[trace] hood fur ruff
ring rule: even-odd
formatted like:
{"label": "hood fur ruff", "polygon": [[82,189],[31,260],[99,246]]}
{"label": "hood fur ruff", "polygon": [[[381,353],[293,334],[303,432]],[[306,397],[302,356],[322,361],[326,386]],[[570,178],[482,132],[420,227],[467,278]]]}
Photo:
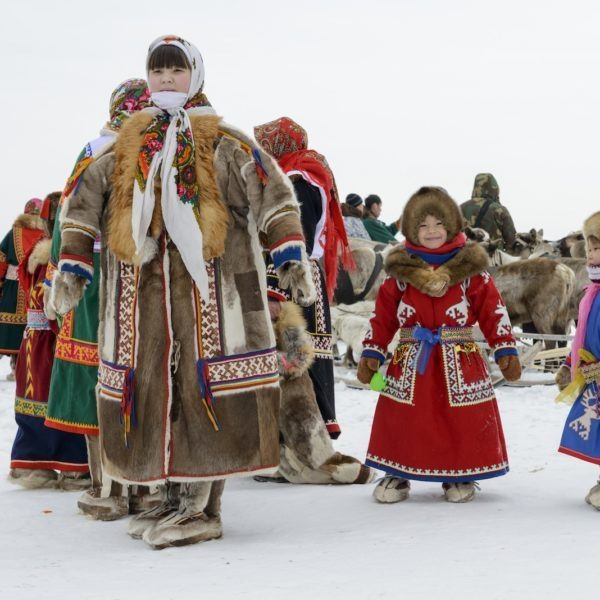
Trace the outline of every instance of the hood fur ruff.
{"label": "hood fur ruff", "polygon": [[408,283],[420,291],[427,294],[430,285],[440,280],[446,282],[450,287],[487,269],[489,264],[489,259],[485,250],[479,245],[469,241],[457,254],[435,270],[428,263],[418,256],[412,255],[405,249],[401,247],[392,249],[388,254],[385,263],[385,269],[388,275],[402,282]]}
{"label": "hood fur ruff", "polygon": [[452,240],[462,229],[463,219],[459,208],[455,201],[440,187],[422,187],[408,201],[403,210],[401,230],[405,238],[415,245],[419,245],[417,236],[420,224],[428,214],[437,217],[443,224],[448,233],[448,240]]}
{"label": "hood fur ruff", "polygon": [[[131,223],[132,209],[133,189],[139,154],[145,132],[154,117],[151,113],[141,112],[128,119],[122,128],[115,146],[115,166],[113,178],[113,190],[108,208],[109,212],[107,228],[107,245],[116,257],[123,262],[134,263],[146,262],[150,257],[137,258]],[[220,198],[213,165],[215,150],[221,118],[213,115],[190,116],[195,145],[196,178],[200,187],[199,224],[203,238],[203,249],[204,259],[208,260],[223,255],[229,222],[229,214]],[[163,229],[160,183],[155,180],[155,206],[149,229],[150,238],[158,239]]]}
{"label": "hood fur ruff", "polygon": [[600,243],[600,212],[596,212],[586,219],[583,225],[583,235],[586,240],[590,237],[595,237]]}
{"label": "hood fur ruff", "polygon": [[30,274],[34,273],[38,266],[48,264],[51,250],[52,240],[48,238],[44,238],[37,243],[30,254],[28,259],[27,268]]}
{"label": "hood fur ruff", "polygon": [[45,226],[44,222],[39,215],[27,214],[23,213],[17,217],[13,225],[15,227],[19,227],[29,229],[34,229],[45,230]]}

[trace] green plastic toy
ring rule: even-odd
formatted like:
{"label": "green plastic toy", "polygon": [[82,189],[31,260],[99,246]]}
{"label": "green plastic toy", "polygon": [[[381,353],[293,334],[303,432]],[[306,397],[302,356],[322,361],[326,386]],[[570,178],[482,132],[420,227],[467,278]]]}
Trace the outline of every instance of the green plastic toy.
{"label": "green plastic toy", "polygon": [[379,392],[383,390],[385,386],[385,378],[378,370],[372,377],[370,382],[370,386],[371,390]]}

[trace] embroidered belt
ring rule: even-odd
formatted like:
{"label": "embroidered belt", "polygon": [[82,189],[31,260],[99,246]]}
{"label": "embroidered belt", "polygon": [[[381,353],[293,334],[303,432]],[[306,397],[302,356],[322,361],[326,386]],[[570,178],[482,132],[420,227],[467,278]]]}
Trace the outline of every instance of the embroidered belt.
{"label": "embroidered belt", "polygon": [[50,328],[49,322],[43,310],[29,309],[27,311],[27,326],[29,329],[42,330],[49,330]]}
{"label": "embroidered belt", "polygon": [[11,280],[15,281],[18,280],[18,267],[14,265],[8,265],[7,271],[5,277],[7,280]]}
{"label": "embroidered belt", "polygon": [[421,326],[416,326],[412,328],[400,328],[400,343],[420,343],[419,352],[417,356],[417,370],[419,374],[424,375],[433,347],[438,344],[456,344],[468,342],[473,343],[473,331],[472,327],[441,327],[436,330],[432,330]]}
{"label": "embroidered belt", "polygon": [[600,361],[589,364],[580,364],[579,368],[585,380],[586,384],[600,383]]}
{"label": "embroidered belt", "polygon": [[473,327],[441,327],[436,330],[432,330],[419,326],[409,328],[405,327],[399,330],[399,338],[401,343],[408,343],[412,342],[417,343],[422,341],[423,330],[430,332],[433,335],[439,336],[439,343],[449,343],[474,342]]}

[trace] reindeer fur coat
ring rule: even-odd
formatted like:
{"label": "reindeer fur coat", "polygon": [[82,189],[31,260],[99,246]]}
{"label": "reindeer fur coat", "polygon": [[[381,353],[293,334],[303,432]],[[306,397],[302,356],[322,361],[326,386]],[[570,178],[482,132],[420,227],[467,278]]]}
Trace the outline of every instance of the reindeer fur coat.
{"label": "reindeer fur coat", "polygon": [[[186,269],[179,252],[164,230],[160,207],[160,186],[155,187],[157,198],[144,252],[136,256],[131,224],[132,190],[141,140],[151,117],[142,112],[131,118],[123,128],[113,151],[103,156],[87,169],[77,191],[62,209],[63,233],[59,271],[84,272],[92,256],[93,238],[101,232],[102,242],[99,340],[100,363],[97,393],[103,472],[117,481],[137,483],[211,480],[270,471],[279,464],[278,413],[280,396],[277,356],[266,297],[266,280],[261,242],[272,248],[302,236],[299,212],[293,189],[274,161],[256,147],[252,141],[214,116],[192,116],[191,121],[196,150],[196,174],[201,190],[199,225],[204,239],[203,251],[210,280],[210,300],[204,302]],[[127,434],[123,431],[129,417],[131,426]],[[260,159],[262,182],[255,160]]]}

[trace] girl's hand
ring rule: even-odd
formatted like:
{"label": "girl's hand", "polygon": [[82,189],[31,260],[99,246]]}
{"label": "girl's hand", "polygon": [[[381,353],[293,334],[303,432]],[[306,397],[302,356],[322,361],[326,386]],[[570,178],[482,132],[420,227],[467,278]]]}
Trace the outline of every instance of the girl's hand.
{"label": "girl's hand", "polygon": [[497,361],[498,366],[502,372],[504,378],[508,381],[517,381],[521,376],[521,367],[518,356],[512,355],[507,355],[499,358]]}
{"label": "girl's hand", "polygon": [[357,377],[360,382],[365,384],[369,384],[374,374],[378,371],[379,367],[379,361],[375,358],[361,357],[357,369]]}

